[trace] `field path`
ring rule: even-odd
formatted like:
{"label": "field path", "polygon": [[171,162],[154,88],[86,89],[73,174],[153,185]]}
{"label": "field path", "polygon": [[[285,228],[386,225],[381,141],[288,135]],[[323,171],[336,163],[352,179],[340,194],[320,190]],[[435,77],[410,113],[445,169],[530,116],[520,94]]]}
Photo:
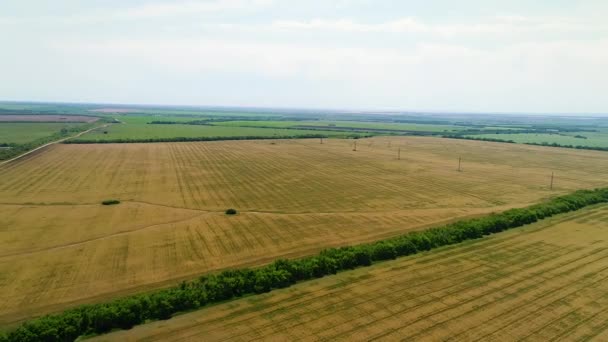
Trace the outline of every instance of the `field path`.
{"label": "field path", "polygon": [[98,126],[79,133],[75,135],[64,138],[54,141],[48,143],[31,150],[15,157],[5,161],[0,162],[0,166],[4,165],[28,155],[34,152],[42,149],[54,144],[62,142],[72,138],[80,137],[80,136],[89,132],[96,129],[107,127],[110,124],[106,124],[104,125]]}
{"label": "field path", "polygon": [[110,234],[71,243],[54,246],[43,248],[36,249],[25,252],[13,253],[8,254],[0,255],[0,259],[17,256],[23,256],[41,253],[41,252],[45,252],[79,246],[85,244],[96,241],[108,239],[129,234],[143,230],[163,226],[171,227],[170,225],[184,222],[192,220],[201,216],[206,214],[205,213],[201,213],[194,216],[179,219],[166,222],[162,222],[150,225],[143,226]]}
{"label": "field path", "polygon": [[[192,221],[208,214],[221,214],[221,212],[206,210],[183,208],[178,208],[185,210],[199,212],[198,214],[169,221],[134,227],[104,235],[99,236],[64,244],[56,245],[19,252],[4,254],[0,254],[0,261],[3,259],[18,256],[30,256],[34,254],[75,247],[102,240],[105,240],[139,232],[146,229],[159,228],[174,229],[176,224]],[[474,218],[487,215],[487,211],[478,213],[473,213],[455,218],[449,218],[428,224],[424,224],[411,229],[413,230],[422,230],[431,227],[449,223],[463,219]],[[284,213],[257,211],[250,211],[248,212],[241,212],[241,214],[260,214],[283,215],[301,215],[307,213]],[[384,237],[391,237],[402,233],[398,231],[394,232],[391,231],[382,236],[374,235],[374,240]],[[339,215],[351,212],[331,212],[329,213],[317,213],[320,215]],[[514,206],[495,207],[494,209],[499,211],[513,208]],[[133,203],[142,203],[150,205],[155,205],[144,202],[130,202]],[[398,211],[386,212],[387,213],[398,214]],[[170,208],[176,208],[178,207],[167,207]],[[89,203],[85,205],[91,206]],[[367,239],[362,241],[367,242]]]}

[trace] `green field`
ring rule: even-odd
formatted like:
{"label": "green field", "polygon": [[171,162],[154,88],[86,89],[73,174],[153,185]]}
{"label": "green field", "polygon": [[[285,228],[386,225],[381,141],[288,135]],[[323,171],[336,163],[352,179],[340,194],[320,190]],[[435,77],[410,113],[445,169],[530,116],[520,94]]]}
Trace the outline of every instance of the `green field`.
{"label": "green field", "polygon": [[60,132],[63,127],[68,129],[82,126],[82,124],[74,123],[0,123],[0,143],[6,143],[23,144],[47,137]]}
{"label": "green field", "polygon": [[139,115],[128,114],[124,115],[111,115],[110,117],[115,119],[123,123],[128,124],[147,124],[154,121],[164,121],[183,122],[187,122],[195,120],[199,120],[202,119],[198,117],[186,116],[157,115]]}
{"label": "green field", "polygon": [[316,126],[320,128],[326,127],[330,129],[342,128],[346,128],[382,130],[384,129],[389,130],[418,131],[425,132],[442,132],[447,131],[451,132],[458,131],[465,129],[467,127],[452,125],[418,124],[408,123],[374,122],[346,121],[333,121],[308,120],[304,121],[237,121],[217,122],[213,125],[231,126],[262,127],[275,127],[279,128],[305,126]]}
{"label": "green field", "polygon": [[96,130],[83,135],[75,140],[104,140],[127,139],[169,139],[177,137],[193,138],[204,137],[231,137],[252,136],[261,137],[284,136],[292,136],[318,134],[335,137],[341,137],[354,134],[347,132],[338,132],[330,131],[271,128],[239,127],[212,126],[206,125],[155,124],[114,124],[106,128]]}
{"label": "green field", "polygon": [[[229,117],[232,116],[257,118],[255,117],[273,117],[280,118],[282,114],[277,114],[261,112],[237,111],[218,111],[199,109],[201,110],[191,109],[163,108],[139,108],[129,108],[127,113],[121,115],[134,115],[161,116],[169,115],[174,116],[214,117],[223,116]],[[103,114],[98,110],[94,109],[89,111],[96,114]],[[109,110],[107,114],[115,115],[117,114]]]}
{"label": "green field", "polygon": [[[517,134],[487,134],[471,135],[467,137],[476,138],[486,138],[506,140],[511,140],[517,143],[532,143],[541,144],[545,143],[550,144],[556,143],[560,145],[586,146],[595,147],[608,147],[608,131],[601,130],[598,132],[578,132],[554,134],[531,133]],[[577,138],[576,135],[585,137],[587,138]]]}

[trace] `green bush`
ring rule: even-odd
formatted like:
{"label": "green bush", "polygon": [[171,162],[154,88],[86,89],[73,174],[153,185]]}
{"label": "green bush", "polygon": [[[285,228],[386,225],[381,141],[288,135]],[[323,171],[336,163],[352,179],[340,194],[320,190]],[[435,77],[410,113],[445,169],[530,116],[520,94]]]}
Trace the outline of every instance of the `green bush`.
{"label": "green bush", "polygon": [[237,210],[232,208],[228,209],[225,212],[226,215],[235,215],[237,214]]}
{"label": "green bush", "polygon": [[110,200],[106,200],[102,201],[102,205],[115,205],[120,203],[120,201],[115,199],[108,199]]}
{"label": "green bush", "polygon": [[608,202],[608,189],[583,190],[526,208],[514,209],[484,217],[460,221],[424,231],[414,232],[380,241],[354,246],[327,249],[317,255],[295,260],[278,260],[269,265],[255,269],[226,270],[218,274],[207,275],[192,281],[182,283],[174,287],[114,300],[106,303],[86,305],[57,314],[44,316],[29,321],[0,337],[0,341],[62,341],[73,340],[82,335],[106,333],[114,329],[126,329],[149,320],[169,319],[174,313],[197,309],[211,303],[215,303],[248,294],[268,292],[274,289],[287,287],[299,281],[316,278],[394,258],[453,244],[525,225],[554,215],[579,209],[589,205]]}

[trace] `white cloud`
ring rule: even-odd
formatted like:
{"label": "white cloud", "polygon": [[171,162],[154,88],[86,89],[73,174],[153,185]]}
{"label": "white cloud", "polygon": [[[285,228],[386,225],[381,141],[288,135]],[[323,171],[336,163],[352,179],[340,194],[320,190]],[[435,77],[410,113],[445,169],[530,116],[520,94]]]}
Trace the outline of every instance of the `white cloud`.
{"label": "white cloud", "polygon": [[[67,44],[53,44],[54,49],[63,52],[66,56],[73,55],[86,59],[86,55],[109,58],[126,63],[141,63],[185,73],[211,71],[257,73],[270,76],[289,76],[319,79],[380,79],[387,80],[403,78],[415,73],[420,77],[421,73],[438,74],[443,70],[456,73],[468,78],[507,78],[522,71],[533,76],[548,70],[559,73],[548,78],[555,78],[564,73],[572,76],[578,71],[596,67],[595,74],[608,73],[608,40],[589,42],[563,41],[552,43],[524,43],[492,49],[481,49],[452,44],[440,44],[422,43],[405,48],[326,47],[284,43],[268,43],[203,39],[177,39],[133,40],[125,39],[96,42],[74,42]],[[479,73],[480,68],[487,69]]]}
{"label": "white cloud", "polygon": [[52,16],[40,16],[32,17],[24,16],[20,17],[0,16],[0,25],[33,25],[37,26],[42,25],[88,25],[118,21],[140,20],[167,17],[174,17],[200,15],[202,13],[209,13],[235,11],[244,11],[255,10],[269,6],[273,4],[274,0],[189,0],[187,1],[153,2],[133,7],[129,7],[121,9],[105,9],[92,12],[85,12],[72,15]]}
{"label": "white cloud", "polygon": [[272,23],[271,28],[287,30],[308,30],[354,32],[399,33],[414,33],[435,34],[444,36],[467,35],[525,34],[530,33],[597,32],[608,33],[608,24],[602,21],[579,20],[574,18],[546,17],[502,16],[496,16],[477,22],[473,22],[449,24],[429,24],[415,18],[405,18],[377,23],[362,23],[348,19],[314,19],[306,21],[283,20]]}
{"label": "white cloud", "polygon": [[[594,15],[534,16],[530,14],[486,17],[454,18],[395,17],[394,13],[368,15],[347,10],[349,2],[369,0],[342,0],[345,10],[317,11],[316,6],[294,8],[273,0],[224,0],[165,2],[159,1],[133,7],[107,7],[98,13],[84,7],[73,16],[0,18],[0,24],[23,25],[0,30],[0,38],[7,51],[0,55],[5,94],[32,94],[32,83],[41,84],[39,93],[44,94],[56,84],[64,84],[63,93],[86,92],[86,86],[105,86],[87,94],[93,99],[98,94],[121,95],[129,102],[130,95],[140,92],[142,99],[155,91],[161,102],[163,98],[183,99],[184,103],[204,103],[208,101],[179,97],[184,93],[214,93],[211,103],[229,105],[241,98],[253,105],[276,101],[276,105],[346,106],[388,106],[417,109],[553,110],[564,111],[583,108],[607,108],[603,91],[608,75],[608,24]],[[254,96],[249,88],[261,89]]]}
{"label": "white cloud", "polygon": [[411,18],[403,18],[403,19],[376,24],[366,24],[358,23],[352,20],[346,19],[333,20],[315,19],[308,21],[295,21],[283,20],[272,23],[271,27],[279,29],[316,30],[346,31],[349,32],[424,32],[430,30],[427,26]]}
{"label": "white cloud", "polygon": [[139,18],[154,17],[171,16],[189,14],[187,15],[205,12],[211,12],[231,10],[253,9],[269,5],[274,1],[270,0],[205,0],[203,1],[162,2],[146,4],[138,7],[131,8],[121,11],[115,12],[114,16],[118,18]]}
{"label": "white cloud", "polygon": [[[292,90],[290,103],[282,103],[280,98],[257,99],[260,101],[273,101],[277,105],[297,105],[310,101],[318,101],[317,105],[356,107],[378,106],[425,109],[522,110],[522,101],[528,110],[545,111],[583,111],[587,108],[593,108],[594,99],[601,97],[604,84],[608,76],[608,40],[589,42],[564,41],[552,43],[523,43],[491,49],[479,49],[456,45],[422,43],[410,48],[357,48],[339,47],[331,48],[293,44],[199,39],[155,40],[116,40],[101,42],[81,42],[54,45],[55,50],[62,52],[68,63],[73,59],[75,73],[79,72],[78,62],[102,58],[104,62],[91,69],[86,65],[82,66],[89,79],[104,81],[111,75],[118,75],[124,69],[126,75],[143,75],[152,70],[196,82],[207,79],[209,74],[261,76],[265,79],[294,80],[298,82],[311,82],[318,87],[319,99],[310,99],[311,93],[302,92],[299,99]],[[120,82],[131,82],[127,76]],[[244,93],[239,98],[248,98]],[[321,96],[327,97],[320,103]]]}

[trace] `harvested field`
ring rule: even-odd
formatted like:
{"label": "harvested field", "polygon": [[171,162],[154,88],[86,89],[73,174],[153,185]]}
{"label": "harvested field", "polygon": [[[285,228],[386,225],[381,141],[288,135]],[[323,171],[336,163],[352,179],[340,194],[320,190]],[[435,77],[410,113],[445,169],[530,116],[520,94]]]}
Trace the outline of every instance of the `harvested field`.
{"label": "harvested field", "polygon": [[[301,140],[139,144],[59,145],[0,167],[0,299],[0,325],[6,325],[40,314],[64,309],[75,304],[101,300],[158,287],[210,271],[230,267],[262,264],[280,257],[295,257],[313,253],[323,248],[373,240],[463,217],[531,204],[545,198],[578,189],[607,185],[608,153],[505,144],[425,138],[374,138],[358,140],[357,151],[352,150],[353,140]],[[114,206],[102,206],[101,201],[116,198],[122,202]],[[554,191],[548,190],[551,171],[556,173]],[[223,215],[226,208],[236,208],[240,213],[235,216]],[[456,171],[458,155],[463,157],[463,172]],[[398,147],[402,149],[400,161],[396,157]]]}
{"label": "harvested field", "polygon": [[88,116],[68,115],[10,115],[0,114],[0,122],[82,122],[91,123],[100,119],[97,117]]}
{"label": "harvested field", "polygon": [[602,205],[563,215],[532,225],[455,246],[400,259],[296,285],[291,288],[233,301],[173,318],[98,337],[91,341],[160,341],[341,340],[345,341],[406,340],[500,341],[605,340],[608,333],[608,205]]}

